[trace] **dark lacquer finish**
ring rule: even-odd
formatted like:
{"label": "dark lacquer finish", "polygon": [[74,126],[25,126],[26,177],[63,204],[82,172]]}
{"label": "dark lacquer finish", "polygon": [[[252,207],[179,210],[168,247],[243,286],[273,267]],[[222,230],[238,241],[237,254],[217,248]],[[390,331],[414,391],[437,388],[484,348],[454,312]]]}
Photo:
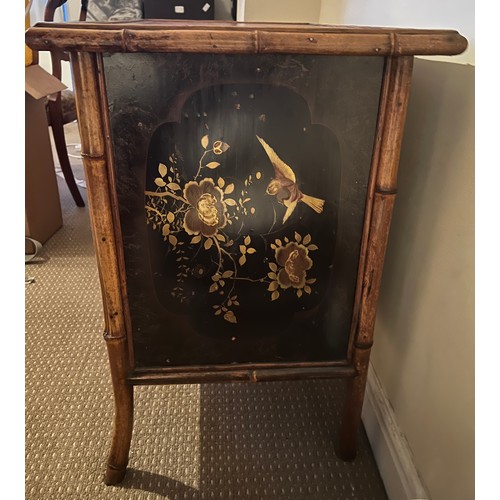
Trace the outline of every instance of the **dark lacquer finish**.
{"label": "dark lacquer finish", "polygon": [[119,483],[126,472],[133,420],[133,385],[342,377],[347,380],[346,401],[336,449],[339,457],[350,461],[355,455],[385,249],[396,192],[396,178],[414,54],[458,54],[466,48],[466,40],[455,31],[270,24],[152,22],[134,23],[41,24],[27,31],[27,40],[32,48],[71,51],[91,219],[105,311],[105,331],[116,405],[113,439],[105,479],[107,484]]}
{"label": "dark lacquer finish", "polygon": [[[384,62],[383,58],[320,56],[119,54],[104,58],[121,226],[123,236],[135,364],[140,367],[262,362],[346,361],[347,357],[366,198]],[[289,202],[291,191],[298,200]]]}

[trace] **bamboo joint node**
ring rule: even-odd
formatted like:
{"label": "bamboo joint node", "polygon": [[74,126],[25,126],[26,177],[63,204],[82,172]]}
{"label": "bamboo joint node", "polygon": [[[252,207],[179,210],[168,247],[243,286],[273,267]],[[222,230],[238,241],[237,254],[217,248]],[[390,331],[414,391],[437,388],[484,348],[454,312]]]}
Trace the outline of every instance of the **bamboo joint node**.
{"label": "bamboo joint node", "polygon": [[98,160],[104,160],[106,159],[104,154],[97,154],[87,153],[81,152],[81,156],[83,159]]}
{"label": "bamboo joint node", "polygon": [[126,336],[122,334],[117,336],[113,335],[108,331],[105,331],[103,335],[104,340],[108,343],[109,342],[121,342],[126,340]]}
{"label": "bamboo joint node", "polygon": [[375,192],[383,196],[387,196],[396,195],[398,191],[397,188],[390,188],[378,187],[377,185]]}
{"label": "bamboo joint node", "polygon": [[368,341],[370,342],[355,342],[354,345],[356,349],[360,350],[364,350],[371,349],[371,348],[373,345],[373,341]]}

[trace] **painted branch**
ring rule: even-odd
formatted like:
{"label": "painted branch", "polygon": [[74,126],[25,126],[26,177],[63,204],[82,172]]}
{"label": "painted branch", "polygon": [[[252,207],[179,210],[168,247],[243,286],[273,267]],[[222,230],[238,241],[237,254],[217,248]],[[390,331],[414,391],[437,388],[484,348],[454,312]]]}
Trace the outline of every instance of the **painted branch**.
{"label": "painted branch", "polygon": [[431,54],[452,55],[462,53],[467,45],[466,40],[455,31],[448,30],[400,30],[380,28],[364,29],[350,29],[335,27],[302,25],[223,23],[212,25],[201,23],[175,23],[167,22],[152,24],[147,22],[94,24],[88,23],[38,24],[27,31],[26,40],[30,47],[37,50],[51,50],[59,48],[98,52],[179,52],[202,53],[278,53],[356,55],[400,55]]}

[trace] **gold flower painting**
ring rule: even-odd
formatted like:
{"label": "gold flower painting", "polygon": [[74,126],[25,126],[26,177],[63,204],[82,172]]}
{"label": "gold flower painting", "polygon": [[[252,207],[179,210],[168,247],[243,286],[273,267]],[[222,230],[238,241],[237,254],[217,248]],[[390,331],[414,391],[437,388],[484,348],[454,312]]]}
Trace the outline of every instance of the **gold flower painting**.
{"label": "gold flower painting", "polygon": [[[200,153],[194,177],[185,180],[178,155],[174,153],[158,164],[153,186],[145,192],[146,221],[153,231],[160,233],[169,252],[174,253],[177,266],[176,286],[171,290],[171,296],[183,304],[190,299],[184,285],[188,276],[207,279],[208,293],[218,297],[212,306],[213,314],[228,323],[237,324],[239,301],[238,286],[241,282],[249,282],[265,291],[271,303],[293,293],[299,299],[313,292],[316,281],[314,262],[318,246],[309,233],[300,234],[289,224],[300,205],[306,206],[311,217],[323,213],[325,201],[303,186],[293,167],[281,159],[279,151],[263,137],[256,135],[252,138],[263,150],[268,160],[266,171],[258,170],[240,179],[225,174],[225,156],[230,153],[232,145],[219,138],[212,138],[206,133],[197,142]],[[264,249],[254,241],[262,236],[245,231],[245,220],[255,217],[261,208],[252,197],[250,187],[272,199],[274,217],[272,226],[265,234],[272,235],[274,229],[281,228],[280,237],[272,239]],[[214,263],[212,267],[197,264],[193,256],[198,256],[202,251]],[[248,264],[252,260],[262,265],[250,268]]]}

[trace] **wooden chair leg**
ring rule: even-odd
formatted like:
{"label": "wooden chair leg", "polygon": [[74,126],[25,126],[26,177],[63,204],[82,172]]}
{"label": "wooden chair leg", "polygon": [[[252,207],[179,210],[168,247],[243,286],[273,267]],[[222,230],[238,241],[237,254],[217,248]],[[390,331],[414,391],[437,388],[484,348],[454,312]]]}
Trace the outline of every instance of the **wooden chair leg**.
{"label": "wooden chair leg", "polygon": [[128,462],[133,426],[133,415],[134,411],[133,392],[133,386],[127,383],[127,370],[128,362],[127,355],[126,340],[124,336],[113,337],[105,335],[106,342],[110,364],[115,404],[114,424],[111,447],[106,466],[104,481],[106,485],[113,485],[122,481],[125,475]]}
{"label": "wooden chair leg", "polygon": [[85,205],[84,201],[80,193],[73,174],[67,152],[67,147],[64,135],[64,131],[62,113],[61,100],[60,93],[58,97],[55,101],[49,101],[48,106],[50,117],[50,123],[52,128],[54,140],[59,161],[66,183],[77,206],[84,207]]}
{"label": "wooden chair leg", "polygon": [[353,378],[347,381],[347,389],[339,435],[335,447],[335,451],[338,458],[345,461],[351,461],[355,459],[357,454],[357,441],[365,390],[370,352],[370,349],[359,349],[355,348],[354,363],[357,370],[357,375]]}

